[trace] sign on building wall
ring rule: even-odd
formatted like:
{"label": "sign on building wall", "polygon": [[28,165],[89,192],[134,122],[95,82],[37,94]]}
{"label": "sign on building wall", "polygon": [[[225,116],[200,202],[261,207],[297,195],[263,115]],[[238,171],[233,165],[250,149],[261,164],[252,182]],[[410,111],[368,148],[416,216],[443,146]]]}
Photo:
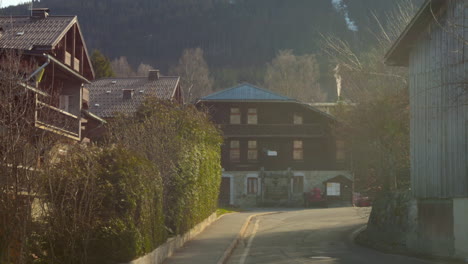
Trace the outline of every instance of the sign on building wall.
{"label": "sign on building wall", "polygon": [[334,183],[331,182],[327,183],[327,196],[340,196],[340,183]]}

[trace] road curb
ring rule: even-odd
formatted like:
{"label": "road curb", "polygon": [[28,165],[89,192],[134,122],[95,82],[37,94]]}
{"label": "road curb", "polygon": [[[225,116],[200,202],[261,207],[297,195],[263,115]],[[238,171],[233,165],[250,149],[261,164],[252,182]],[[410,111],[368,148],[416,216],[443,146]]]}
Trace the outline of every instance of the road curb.
{"label": "road curb", "polygon": [[247,218],[239,232],[235,239],[234,239],[230,245],[225,251],[222,256],[218,261],[217,264],[225,264],[229,258],[244,235],[252,219],[252,218],[266,215],[279,213],[281,212],[267,212],[263,213],[260,213],[251,215]]}
{"label": "road curb", "polygon": [[353,231],[348,237],[349,241],[352,243],[357,245],[356,241],[355,240],[357,236],[367,228],[367,224],[363,225]]}

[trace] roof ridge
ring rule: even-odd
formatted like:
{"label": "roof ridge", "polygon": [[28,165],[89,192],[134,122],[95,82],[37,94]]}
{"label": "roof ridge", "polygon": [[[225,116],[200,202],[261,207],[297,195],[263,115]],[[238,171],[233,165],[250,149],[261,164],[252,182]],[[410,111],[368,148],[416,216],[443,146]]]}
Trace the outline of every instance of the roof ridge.
{"label": "roof ridge", "polygon": [[279,94],[272,91],[268,89],[257,86],[246,82],[242,83],[245,84],[247,84],[255,88],[271,94],[277,96],[285,98],[291,100],[295,100],[295,99]]}
{"label": "roof ridge", "polygon": [[235,86],[222,90],[216,92],[201,98],[202,100],[207,98],[209,97],[213,97],[227,92],[235,89],[240,88],[243,86],[248,86],[250,87],[275,96],[280,97],[286,100],[296,101],[295,99],[278,94],[272,91],[265,88],[260,87],[247,82],[244,82],[240,83]]}
{"label": "roof ridge", "polygon": [[[148,79],[148,76],[133,76],[131,77],[104,77],[96,79],[92,82],[103,80],[118,80],[116,79],[123,80],[142,79]],[[160,78],[180,78],[180,76],[160,76]]]}
{"label": "roof ridge", "polygon": [[[29,18],[32,16],[28,15],[0,15],[0,18]],[[46,18],[52,18],[57,17],[61,18],[64,17],[68,17],[73,18],[78,16],[76,15],[50,15]]]}

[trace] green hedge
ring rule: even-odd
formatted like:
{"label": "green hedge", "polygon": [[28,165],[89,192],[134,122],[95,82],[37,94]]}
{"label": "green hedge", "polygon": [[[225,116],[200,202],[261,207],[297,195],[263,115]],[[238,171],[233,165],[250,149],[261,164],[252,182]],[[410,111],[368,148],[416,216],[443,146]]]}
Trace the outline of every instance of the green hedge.
{"label": "green hedge", "polygon": [[152,250],[165,241],[167,237],[162,209],[162,182],[157,167],[142,156],[120,147],[110,147],[102,149],[88,148],[84,149],[80,148],[73,150],[69,157],[47,172],[44,183],[47,187],[44,200],[48,207],[45,223],[46,231],[41,233],[42,240],[46,253],[42,257],[46,263],[116,263],[129,261]]}
{"label": "green hedge", "polygon": [[75,148],[57,164],[45,171],[43,185],[44,202],[47,206],[46,214],[42,220],[42,229],[36,233],[40,239],[36,244],[41,246],[36,263],[119,263],[128,262],[152,251],[166,241],[167,237],[184,233],[216,211],[221,176],[220,155],[221,138],[219,132],[209,121],[206,114],[198,111],[192,107],[184,107],[151,99],[144,104],[135,117],[118,117],[110,128],[109,141],[99,147]]}

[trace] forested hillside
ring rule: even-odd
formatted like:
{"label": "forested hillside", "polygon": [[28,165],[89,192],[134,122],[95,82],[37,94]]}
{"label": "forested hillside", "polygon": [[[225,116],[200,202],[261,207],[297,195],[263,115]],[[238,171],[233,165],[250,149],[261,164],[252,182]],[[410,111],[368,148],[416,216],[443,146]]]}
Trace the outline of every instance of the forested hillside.
{"label": "forested hillside", "polygon": [[[372,20],[369,11],[373,10],[380,16],[400,0],[347,0],[341,1],[331,0],[160,0],[42,0],[36,3],[34,7],[50,7],[52,14],[78,14],[89,49],[100,49],[104,54],[112,59],[124,55],[135,68],[140,63],[149,64],[166,72],[176,64],[184,49],[198,47],[202,48],[212,73],[215,78],[215,88],[219,89],[240,81],[263,82],[266,63],[272,60],[279,50],[292,49],[296,55],[309,54],[316,54],[322,70],[321,82],[325,88],[331,81],[330,66],[324,56],[320,56],[320,42],[321,34],[335,33],[357,46],[369,43],[369,28],[376,23]],[[2,10],[2,14],[28,14],[26,5]],[[358,29],[351,30],[345,18],[346,14]]]}

